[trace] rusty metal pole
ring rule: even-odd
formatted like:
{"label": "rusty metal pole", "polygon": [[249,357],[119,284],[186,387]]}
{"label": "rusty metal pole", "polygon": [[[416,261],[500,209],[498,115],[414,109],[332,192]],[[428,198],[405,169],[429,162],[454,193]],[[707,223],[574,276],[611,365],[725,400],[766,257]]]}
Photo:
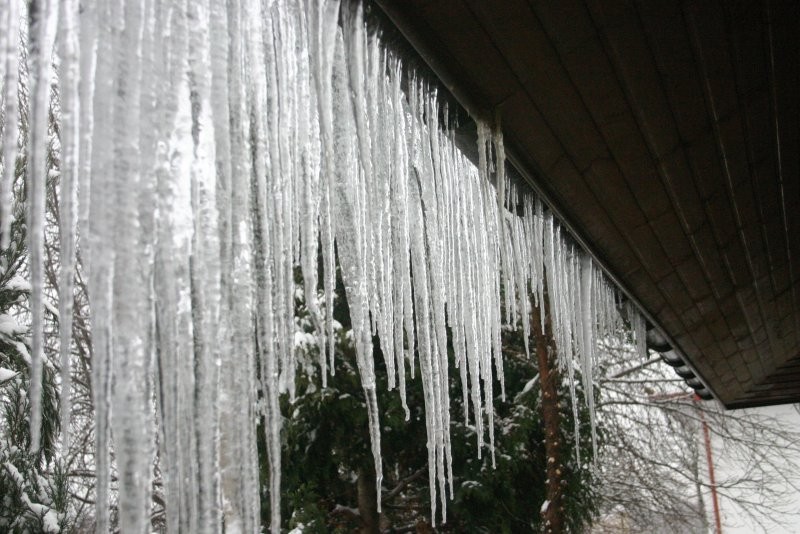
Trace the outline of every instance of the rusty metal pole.
{"label": "rusty metal pole", "polygon": [[[712,454],[709,426],[703,410],[698,407],[697,410],[700,416],[704,438],[707,462],[709,473],[709,479],[714,513],[716,534],[722,534],[721,519],[720,509],[719,505]],[[694,402],[697,403],[701,400],[699,396],[695,395],[693,397]]]}

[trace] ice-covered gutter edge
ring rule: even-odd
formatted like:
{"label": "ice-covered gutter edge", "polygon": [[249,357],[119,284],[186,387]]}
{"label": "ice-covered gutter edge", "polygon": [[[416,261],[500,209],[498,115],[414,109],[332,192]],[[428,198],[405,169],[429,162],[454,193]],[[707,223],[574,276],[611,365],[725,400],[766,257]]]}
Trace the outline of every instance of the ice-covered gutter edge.
{"label": "ice-covered gutter edge", "polygon": [[[636,307],[649,324],[648,340],[651,332],[665,341],[670,347],[666,350],[659,350],[648,344],[648,348],[660,352],[665,362],[674,367],[684,365],[690,368],[696,380],[702,384],[702,388],[697,388],[686,383],[704,397],[701,392],[705,391],[722,405],[726,406],[672,336],[668,333],[641,302],[609,267],[607,262],[565,215],[559,205],[538,181],[537,176],[545,175],[540,168],[530,168],[536,164],[525,163],[516,150],[511,139],[505,139],[506,159],[516,173],[539,197],[570,236],[592,259],[618,291]],[[473,120],[482,120],[492,124],[492,112],[479,104],[462,88],[462,83],[450,70],[445,63],[420,34],[406,15],[392,0],[373,0],[373,4],[379,8],[438,79],[442,85]],[[681,363],[675,363],[679,358]]]}
{"label": "ice-covered gutter edge", "polygon": [[[676,357],[680,359],[682,365],[688,366],[692,371],[695,379],[701,382],[704,390],[721,403],[720,399],[687,357],[676,341],[672,338],[643,304],[632,293],[615,273],[611,270],[606,261],[564,214],[552,197],[541,186],[536,179],[536,175],[543,175],[540,171],[528,172],[528,165],[524,164],[513,146],[506,143],[506,153],[507,159],[528,186],[537,194],[559,222],[568,232],[571,238],[588,254],[603,273],[616,287],[619,292],[634,305],[649,324],[648,333],[648,348],[662,354],[662,359],[671,366],[676,367],[672,362]],[[655,347],[651,340],[651,333],[661,338],[670,348]],[[674,354],[672,361],[664,355],[670,353]],[[687,383],[694,391],[699,389]]]}

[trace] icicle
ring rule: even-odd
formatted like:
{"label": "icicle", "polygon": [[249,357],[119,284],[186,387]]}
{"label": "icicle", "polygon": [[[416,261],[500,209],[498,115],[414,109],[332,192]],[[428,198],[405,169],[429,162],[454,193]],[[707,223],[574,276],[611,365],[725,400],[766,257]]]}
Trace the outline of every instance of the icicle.
{"label": "icicle", "polygon": [[370,216],[375,223],[371,227],[371,245],[369,255],[372,259],[374,278],[374,303],[371,308],[379,337],[382,341],[381,348],[387,370],[388,389],[393,389],[397,384],[397,360],[395,353],[393,318],[393,264],[391,256],[392,231],[391,218],[391,155],[393,124],[382,119],[392,114],[388,92],[389,79],[386,75],[388,66],[386,54],[380,46],[376,35],[369,35],[368,45],[367,106],[369,111],[370,139],[374,173],[374,184],[368,188],[369,198],[367,207],[371,212]]}
{"label": "icicle", "polygon": [[340,0],[307,0],[306,8],[309,16],[309,32],[311,67],[316,93],[320,133],[321,159],[321,174],[320,183],[322,204],[319,212],[323,267],[323,279],[325,299],[325,329],[328,345],[330,372],[334,374],[334,353],[335,341],[333,327],[333,307],[336,272],[335,274],[333,205],[334,163],[332,78],[333,60]]}
{"label": "icicle", "polygon": [[[5,87],[6,79],[6,71],[9,55],[10,57],[9,47],[9,43],[18,38],[17,34],[10,31],[9,26],[10,21],[7,13],[13,9],[11,5],[16,0],[10,0],[7,2],[0,4],[0,104],[4,103],[5,97],[4,92],[1,88]],[[5,106],[0,106],[1,109]],[[3,138],[0,135],[0,140]]]}
{"label": "icicle", "polygon": [[428,280],[428,272],[425,255],[422,202],[417,180],[412,179],[410,186],[409,205],[411,211],[411,243],[415,305],[416,312],[415,316],[418,334],[420,371],[423,386],[426,420],[430,498],[431,504],[431,518],[435,522],[437,504],[438,454],[439,437],[441,432],[440,425],[440,407],[438,395],[438,378],[434,373],[433,354],[435,341],[431,331],[430,306]]}
{"label": "icicle", "polygon": [[[455,298],[448,301],[448,316],[454,323],[453,328],[454,344],[456,351],[456,363],[459,368],[460,374],[464,420],[465,425],[469,425],[470,385],[468,379],[471,360],[468,348],[472,339],[467,326],[467,312],[470,311],[468,300],[469,291],[467,278],[469,269],[465,254],[464,236],[468,230],[464,214],[465,198],[464,187],[453,187],[454,200],[453,228],[462,228],[467,231],[455,232],[452,243],[453,249],[453,265],[455,281]],[[450,179],[453,180],[453,175],[459,171],[459,162],[456,156],[451,163],[452,167]]]}
{"label": "icicle", "polygon": [[[466,261],[467,266],[463,274],[463,287],[466,293],[463,306],[464,324],[467,349],[467,362],[469,370],[470,390],[476,430],[477,448],[478,457],[481,457],[484,433],[484,422],[481,389],[482,368],[486,368],[483,359],[488,349],[483,342],[485,335],[481,316],[485,311],[479,278],[482,259],[477,248],[479,244],[478,234],[482,228],[479,208],[475,205],[480,202],[479,183],[480,177],[477,176],[477,172],[467,173],[468,179],[465,184],[465,206],[464,219],[461,223],[467,232],[464,236],[464,249],[462,256]],[[462,159],[460,169],[465,170],[466,165]]]}
{"label": "icicle", "polygon": [[[215,192],[219,217],[219,233],[221,298],[224,306],[228,306],[231,293],[231,271],[233,267],[232,242],[237,229],[232,228],[233,206],[231,202],[232,190],[232,169],[233,165],[231,149],[232,139],[231,126],[231,113],[229,108],[230,94],[230,85],[228,77],[228,66],[230,61],[232,70],[239,66],[239,54],[231,53],[239,40],[238,33],[231,33],[237,37],[229,40],[228,10],[224,2],[210,1],[210,11],[208,37],[210,44],[209,58],[210,64],[210,104],[213,121],[217,179]],[[221,316],[225,324],[225,333],[230,330],[229,317]]]}
{"label": "icicle", "polygon": [[49,97],[51,66],[51,52],[57,16],[57,11],[52,1],[44,0],[30,5],[29,58],[31,66],[32,80],[29,126],[30,138],[27,181],[28,192],[27,235],[31,283],[31,326],[32,330],[31,353],[31,384],[30,388],[31,408],[30,420],[31,436],[31,452],[37,451],[40,446],[42,395],[43,336],[44,284],[44,248],[45,194],[48,170],[46,149],[49,111]]}
{"label": "icicle", "polygon": [[[438,130],[435,95],[427,100],[418,108],[420,115],[416,121],[419,127],[414,130],[421,135],[418,155],[410,186],[415,198],[419,198],[419,215],[415,219],[413,257],[415,294],[419,293],[420,304],[417,308],[422,331],[428,339],[423,339],[422,350],[420,354],[424,380],[431,384],[431,396],[428,400],[433,402],[434,442],[435,471],[442,503],[442,519],[446,518],[446,475],[445,464],[449,464],[449,449],[446,437],[449,427],[449,405],[447,347],[445,316],[445,285],[443,269],[439,216],[434,188],[442,180],[438,147],[433,131]],[[425,124],[425,116],[429,122]]]}
{"label": "icicle", "polygon": [[298,148],[301,188],[296,202],[299,213],[301,247],[300,252],[305,302],[316,334],[320,369],[323,387],[327,387],[327,376],[326,331],[317,296],[318,276],[317,268],[319,235],[319,212],[321,201],[321,190],[320,183],[322,176],[318,109],[316,87],[312,82],[310,71],[313,67],[309,59],[310,46],[309,39],[311,29],[305,15],[300,13],[299,49],[298,80],[299,87],[298,92],[299,101],[297,106]]}
{"label": "icicle", "polygon": [[351,317],[359,373],[367,402],[370,438],[375,467],[377,504],[380,511],[382,475],[382,464],[380,450],[380,435],[375,388],[374,364],[372,358],[373,347],[368,312],[368,289],[365,270],[363,240],[363,227],[360,220],[363,207],[359,197],[363,179],[361,163],[356,154],[356,127],[353,117],[353,110],[348,88],[343,41],[337,36],[333,78],[334,100],[339,121],[334,125],[334,144],[336,148],[335,205],[336,242],[340,266]]}
{"label": "icicle", "polygon": [[[525,221],[521,218],[515,218],[512,242],[514,247],[515,265],[515,274],[517,281],[519,306],[520,310],[525,352],[527,358],[530,359],[530,349],[529,345],[530,333],[530,322],[529,277],[530,252],[526,246],[530,243],[529,235],[526,235],[526,230]],[[530,217],[530,205],[525,199],[523,204],[524,216]]]}
{"label": "icicle", "polygon": [[272,276],[269,288],[271,292],[275,349],[278,362],[275,368],[278,373],[278,393],[288,392],[292,402],[295,396],[293,330],[294,284],[292,271],[293,243],[292,205],[294,181],[294,160],[292,153],[294,146],[293,114],[294,98],[292,82],[293,57],[287,57],[287,49],[294,49],[292,29],[288,24],[287,8],[279,3],[261,6],[263,20],[262,37],[264,44],[266,93],[263,113],[274,120],[262,119],[268,157],[265,172],[265,211],[267,230],[264,237],[269,241],[270,250],[269,259]]}
{"label": "icicle", "polygon": [[[232,519],[226,514],[225,523],[235,529],[239,519],[241,532],[253,534],[260,531],[260,512],[258,472],[258,457],[256,447],[256,388],[253,370],[256,366],[252,332],[253,314],[252,228],[248,211],[238,207],[251,205],[250,192],[251,167],[245,135],[248,129],[243,63],[237,60],[231,65],[228,94],[229,109],[231,178],[229,195],[218,197],[222,213],[230,214],[231,264],[231,278],[228,291],[231,319],[231,356],[236,360],[222,366],[221,395],[222,414],[238,414],[232,420],[226,417],[221,418],[221,469],[224,503],[238,510],[238,518]],[[229,34],[235,36],[244,34],[243,7],[237,3],[229,3],[228,8]],[[234,59],[243,57],[243,37],[236,37],[230,41],[229,57]],[[224,109],[218,120],[224,120]],[[233,406],[229,411],[225,406]]]}
{"label": "icicle", "polygon": [[[242,66],[242,9],[238,3],[224,4],[212,2],[210,23],[211,55],[211,102],[213,114],[218,174],[217,190],[220,236],[220,293],[223,310],[220,316],[224,326],[221,338],[230,342],[229,357],[220,368],[220,413],[225,415],[220,418],[220,481],[225,526],[233,530],[245,533],[256,533],[259,528],[259,494],[257,481],[258,461],[255,446],[255,405],[254,348],[251,334],[253,298],[251,263],[252,251],[248,212],[238,207],[249,205],[249,163],[245,145],[244,90]],[[235,37],[228,42],[228,34]],[[227,72],[230,61],[230,78]]]}
{"label": "icicle", "polygon": [[390,182],[390,213],[392,241],[390,245],[393,277],[392,295],[393,339],[401,401],[405,414],[405,419],[409,421],[410,413],[407,405],[405,375],[406,348],[404,342],[404,325],[409,339],[408,349],[409,357],[413,376],[414,330],[410,318],[410,310],[409,247],[408,238],[409,232],[407,212],[407,186],[408,176],[405,138],[406,128],[406,116],[401,88],[401,64],[396,60],[390,73],[391,108],[395,118],[392,122],[391,134],[392,138],[390,170],[387,177]]}
{"label": "icicle", "polygon": [[[155,309],[158,328],[158,357],[161,429],[165,438],[160,443],[162,450],[162,467],[165,479],[167,524],[170,528],[193,531],[198,529],[196,449],[194,419],[190,403],[194,398],[194,340],[190,291],[191,283],[189,262],[192,231],[190,181],[192,150],[191,131],[192,127],[188,84],[185,76],[188,41],[186,22],[186,5],[178,1],[153,14],[153,49],[156,54],[163,52],[168,62],[155,61],[154,66],[158,82],[154,94],[161,96],[154,119],[155,203],[159,215],[155,229],[154,271]],[[96,186],[93,181],[92,195]]]}
{"label": "icicle", "polygon": [[253,145],[250,150],[253,158],[253,194],[252,201],[254,216],[254,269],[256,285],[256,316],[257,340],[263,392],[266,400],[265,431],[270,478],[269,486],[271,515],[270,530],[275,534],[280,532],[281,519],[280,508],[280,434],[281,424],[278,400],[278,357],[276,347],[272,292],[273,277],[272,262],[273,253],[269,232],[267,206],[267,189],[266,178],[270,157],[267,147],[266,105],[269,94],[264,56],[265,38],[260,4],[254,0],[247,4],[245,13],[247,42],[247,65],[251,73],[249,91],[247,95],[250,107],[248,111],[254,122],[250,128]]}
{"label": "icicle", "polygon": [[647,354],[646,335],[646,323],[637,306],[630,301],[628,301],[626,307],[626,311],[633,335],[636,349],[638,355],[642,361],[646,361],[648,356]]}
{"label": "icicle", "polygon": [[92,172],[92,143],[94,124],[94,107],[97,36],[97,7],[94,2],[85,2],[80,5],[78,25],[80,29],[79,43],[80,55],[80,78],[79,82],[80,114],[79,122],[80,146],[80,170],[78,190],[79,199],[78,206],[78,229],[83,232],[81,244],[84,262],[88,268],[90,262],[89,239],[90,188]]}
{"label": "icicle", "polygon": [[[504,294],[506,317],[506,322],[511,325],[515,324],[515,317],[513,287],[513,273],[511,268],[507,245],[505,208],[506,186],[505,161],[505,151],[501,126],[500,113],[496,113],[494,127],[491,131],[491,143],[496,155],[495,170],[495,180],[497,211],[496,216],[501,266],[502,283],[504,290]],[[501,380],[502,397],[505,401],[504,384]]]}
{"label": "icicle", "polygon": [[581,258],[580,298],[581,302],[581,331],[582,341],[581,368],[584,394],[588,408],[590,419],[593,455],[597,459],[597,442],[594,400],[594,382],[593,378],[594,362],[594,346],[595,342],[594,325],[593,279],[594,277],[592,259],[585,252]]}
{"label": "icicle", "polygon": [[[151,307],[146,290],[150,280],[149,261],[141,261],[141,250],[147,250],[150,244],[143,241],[143,217],[148,218],[144,210],[140,212],[139,197],[144,179],[141,156],[141,126],[142,50],[147,46],[143,41],[145,16],[143,4],[126,3],[112,8],[112,21],[120,22],[115,32],[114,76],[117,96],[113,102],[115,120],[111,128],[113,147],[113,180],[110,185],[111,196],[104,201],[113,203],[112,236],[117,252],[114,257],[112,289],[112,373],[115,378],[111,402],[111,422],[119,483],[119,524],[122,531],[143,532],[149,523],[149,506],[152,474],[153,448],[151,410],[150,355],[147,350],[148,316]],[[145,162],[146,173],[151,162]]]}
{"label": "icicle", "polygon": [[193,1],[188,3],[189,53],[188,57],[190,98],[192,106],[192,158],[190,170],[191,200],[193,219],[192,258],[190,268],[195,346],[195,371],[194,412],[198,469],[197,489],[199,518],[198,532],[213,532],[218,530],[221,520],[218,513],[219,488],[217,475],[218,435],[217,388],[219,377],[219,367],[217,363],[219,352],[217,331],[219,323],[220,298],[219,235],[216,196],[216,161],[214,124],[211,106],[211,87],[209,25],[209,6],[207,1]]}
{"label": "icicle", "polygon": [[[363,6],[361,2],[348,3],[343,11],[343,36],[352,107],[340,110],[344,113],[353,113],[355,141],[358,149],[357,157],[360,169],[364,176],[355,192],[356,210],[354,214],[357,226],[358,246],[360,250],[359,269],[362,273],[368,300],[363,303],[365,313],[370,301],[375,302],[374,276],[371,263],[374,259],[369,252],[369,244],[373,227],[367,224],[369,209],[365,200],[370,197],[369,191],[374,181],[374,173],[371,146],[370,126],[368,118],[366,94],[367,90],[367,81],[365,76],[366,60],[366,30],[363,18]],[[339,116],[340,120],[350,121],[349,117]]]}
{"label": "icicle", "polygon": [[77,190],[79,171],[79,128],[80,106],[78,90],[79,70],[78,30],[77,26],[78,6],[76,0],[64,0],[60,5],[59,52],[61,63],[60,81],[61,87],[61,135],[62,163],[60,177],[59,217],[60,231],[59,315],[61,374],[61,418],[62,448],[66,451],[69,445],[71,377],[71,357],[74,273],[76,264]]}
{"label": "icicle", "polygon": [[[0,250],[5,251],[10,244],[10,230],[13,217],[12,192],[16,173],[16,164],[18,149],[19,125],[19,100],[18,91],[19,57],[18,49],[19,39],[19,0],[8,0],[2,13],[0,23],[2,30],[2,50],[0,50],[0,62],[4,66],[2,99],[5,105],[2,155],[3,159],[3,167],[0,171],[0,226]],[[0,272],[4,272],[8,265],[0,265]]]}
{"label": "icicle", "polygon": [[109,531],[109,490],[111,469],[110,446],[110,420],[112,357],[112,291],[114,263],[116,253],[112,232],[113,210],[109,199],[113,198],[113,157],[112,128],[114,116],[113,96],[115,92],[113,69],[113,55],[115,43],[112,37],[111,20],[120,15],[112,12],[111,4],[103,4],[92,19],[87,18],[81,32],[91,32],[94,28],[98,41],[105,42],[103,54],[98,54],[94,82],[85,84],[94,87],[93,110],[94,117],[90,171],[94,184],[89,195],[92,217],[85,220],[89,231],[81,233],[89,238],[86,244],[89,251],[102,250],[102,254],[92,255],[88,258],[89,282],[89,294],[92,310],[92,343],[93,349],[92,386],[95,414],[95,451],[97,470],[96,497],[96,522],[98,531]]}
{"label": "icicle", "polygon": [[572,407],[573,416],[576,462],[579,466],[581,463],[580,426],[579,407],[576,392],[575,367],[576,359],[576,341],[575,336],[579,336],[579,330],[576,326],[580,313],[579,292],[575,289],[580,287],[577,269],[577,257],[573,246],[571,246],[569,254],[566,274],[567,278],[566,283],[569,291],[568,300],[567,322],[569,329],[568,346],[565,350],[567,353],[568,383],[570,394],[570,403]]}

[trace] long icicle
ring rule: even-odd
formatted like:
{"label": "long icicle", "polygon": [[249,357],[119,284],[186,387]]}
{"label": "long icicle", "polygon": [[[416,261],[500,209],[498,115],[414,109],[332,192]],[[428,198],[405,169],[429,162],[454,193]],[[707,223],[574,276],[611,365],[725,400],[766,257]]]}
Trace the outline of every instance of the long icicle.
{"label": "long icicle", "polygon": [[32,452],[38,451],[40,446],[42,402],[42,373],[44,342],[43,321],[44,299],[44,257],[45,193],[48,177],[47,148],[48,135],[50,75],[51,71],[50,60],[57,14],[51,0],[37,0],[28,5],[31,22],[29,34],[30,60],[33,77],[30,111],[30,142],[27,180],[28,194],[27,235],[32,290],[31,299],[31,326],[32,330],[31,353],[30,419],[31,437],[30,448]]}
{"label": "long icicle", "polygon": [[71,378],[71,355],[73,312],[73,294],[76,259],[78,180],[80,166],[79,155],[79,124],[80,110],[79,91],[78,4],[76,0],[65,0],[60,3],[59,34],[61,69],[60,73],[61,97],[61,134],[62,162],[60,178],[59,217],[60,231],[59,320],[61,373],[61,419],[62,446],[65,451],[69,448]]}
{"label": "long icicle", "polygon": [[[2,155],[3,155],[3,167],[0,171],[0,250],[5,251],[10,244],[10,232],[13,215],[12,192],[16,175],[16,165],[18,149],[19,125],[19,104],[18,87],[19,65],[19,6],[20,0],[9,0],[2,15],[6,18],[2,27],[5,33],[3,42],[4,48],[0,52],[0,60],[4,65],[3,93],[2,98],[5,108]],[[5,270],[6,265],[0,265],[0,269]]]}
{"label": "long icicle", "polygon": [[[88,195],[91,206],[92,218],[86,220],[88,227],[81,228],[83,239],[83,250],[88,250],[89,296],[91,306],[92,342],[93,357],[92,366],[92,392],[95,412],[96,498],[95,508],[97,532],[107,532],[110,525],[109,509],[111,468],[110,442],[111,438],[110,424],[112,343],[111,338],[112,290],[115,249],[111,232],[112,212],[109,200],[113,194],[111,185],[113,176],[111,132],[113,121],[113,105],[114,83],[113,71],[112,6],[108,3],[99,6],[94,18],[96,39],[105,43],[104,54],[97,53],[92,106],[94,119],[92,141],[91,181],[93,185]],[[89,25],[83,25],[83,31],[89,30]],[[95,255],[91,251],[104,251]]]}

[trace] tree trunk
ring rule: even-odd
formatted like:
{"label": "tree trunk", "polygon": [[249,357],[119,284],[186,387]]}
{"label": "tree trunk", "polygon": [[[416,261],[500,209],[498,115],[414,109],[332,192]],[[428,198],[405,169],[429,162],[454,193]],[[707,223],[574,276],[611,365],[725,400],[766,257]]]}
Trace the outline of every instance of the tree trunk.
{"label": "tree trunk", "polygon": [[358,473],[357,487],[358,497],[358,507],[361,520],[361,527],[360,532],[363,534],[379,534],[379,515],[377,511],[376,481],[373,469],[368,467],[360,467]]}
{"label": "tree trunk", "polygon": [[[560,435],[560,420],[558,390],[559,378],[556,362],[556,348],[549,309],[549,302],[545,293],[544,302],[540,302],[538,306],[532,306],[532,331],[535,338],[542,397],[541,409],[545,430],[546,476],[546,503],[541,509],[543,524],[543,532],[550,534],[561,534],[564,530],[564,512],[562,500],[562,481],[563,471]],[[544,313],[544,328],[542,328],[542,313]]]}

